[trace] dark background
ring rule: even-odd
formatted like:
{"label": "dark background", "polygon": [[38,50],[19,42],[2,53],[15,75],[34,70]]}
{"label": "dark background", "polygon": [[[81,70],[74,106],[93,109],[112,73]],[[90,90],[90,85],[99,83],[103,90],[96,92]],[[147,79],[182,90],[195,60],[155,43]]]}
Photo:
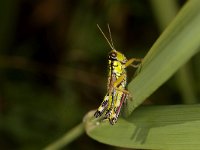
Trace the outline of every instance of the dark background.
{"label": "dark background", "polygon": [[[150,1],[144,0],[87,0],[83,1],[67,0],[5,0],[0,2],[0,149],[4,150],[17,149],[32,150],[41,149],[61,136],[82,121],[85,114],[91,109],[95,109],[99,106],[106,91],[107,71],[107,54],[111,49],[95,24],[99,24],[107,36],[108,34],[107,23],[109,23],[111,28],[114,44],[116,49],[124,53],[129,58],[134,57],[143,58],[160,34],[159,28],[153,13]],[[172,78],[156,92],[152,96],[147,99],[146,103],[155,104],[173,104],[182,103],[178,88],[174,79]],[[122,149],[101,144],[91,139],[87,135],[83,135],[69,145],[64,149]],[[128,68],[129,80],[131,80],[134,72],[134,68]],[[178,1],[179,6],[183,5],[185,1]]]}

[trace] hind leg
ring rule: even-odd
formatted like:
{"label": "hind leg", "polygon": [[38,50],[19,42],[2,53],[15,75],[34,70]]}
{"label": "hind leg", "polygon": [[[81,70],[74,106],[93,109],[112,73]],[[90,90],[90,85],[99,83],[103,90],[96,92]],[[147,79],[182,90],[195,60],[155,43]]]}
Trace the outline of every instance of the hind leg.
{"label": "hind leg", "polygon": [[101,116],[108,107],[109,103],[109,94],[108,94],[104,97],[103,101],[97,110],[94,115],[96,118]]}
{"label": "hind leg", "polygon": [[113,109],[111,116],[110,115],[109,120],[112,125],[116,123],[120,113],[122,106],[128,98],[128,94],[121,92],[119,92],[116,96],[116,102]]}

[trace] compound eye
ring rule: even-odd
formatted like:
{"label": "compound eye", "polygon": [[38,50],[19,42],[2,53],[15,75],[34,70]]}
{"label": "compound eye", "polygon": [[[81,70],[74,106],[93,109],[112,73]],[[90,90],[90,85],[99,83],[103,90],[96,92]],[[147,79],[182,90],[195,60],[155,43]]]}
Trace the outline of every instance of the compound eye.
{"label": "compound eye", "polygon": [[111,60],[116,60],[117,55],[116,52],[111,52],[110,54],[109,52],[108,58]]}

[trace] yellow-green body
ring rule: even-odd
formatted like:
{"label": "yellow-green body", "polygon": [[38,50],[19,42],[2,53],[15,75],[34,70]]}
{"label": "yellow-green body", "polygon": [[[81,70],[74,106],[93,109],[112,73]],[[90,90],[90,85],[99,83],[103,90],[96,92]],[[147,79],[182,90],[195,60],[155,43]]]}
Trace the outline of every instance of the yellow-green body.
{"label": "yellow-green body", "polygon": [[108,58],[108,75],[107,92],[106,96],[105,96],[103,101],[98,109],[94,115],[95,117],[99,117],[100,116],[105,112],[105,119],[109,119],[109,120],[111,124],[115,124],[119,115],[121,108],[123,104],[126,100],[128,97],[128,91],[125,90],[126,85],[127,81],[127,76],[125,68],[126,68],[126,64],[128,61],[125,56],[121,53],[115,50],[113,50],[109,53]]}
{"label": "yellow-green body", "polygon": [[109,120],[112,125],[116,123],[122,106],[126,101],[128,99],[129,93],[126,89],[127,79],[126,67],[130,65],[134,67],[138,67],[138,65],[134,65],[132,64],[134,61],[139,62],[141,62],[141,59],[137,59],[133,58],[128,60],[127,59],[124,55],[116,50],[115,49],[112,41],[111,32],[108,24],[108,27],[110,35],[110,42],[103,32],[99,26],[97,25],[99,29],[107,41],[110,46],[112,50],[111,51],[108,55],[108,75],[107,92],[103,100],[103,101],[97,110],[94,115],[96,118],[99,117],[105,112],[105,116],[104,118]]}

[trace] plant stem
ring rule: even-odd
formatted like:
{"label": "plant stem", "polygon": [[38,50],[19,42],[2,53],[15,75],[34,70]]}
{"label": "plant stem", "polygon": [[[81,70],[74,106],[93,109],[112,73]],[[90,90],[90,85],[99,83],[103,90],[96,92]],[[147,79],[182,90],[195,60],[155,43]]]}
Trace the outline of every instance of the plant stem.
{"label": "plant stem", "polygon": [[65,134],[65,135],[56,141],[50,144],[46,147],[45,146],[44,150],[56,150],[60,149],[68,144],[81,135],[85,132],[83,123],[82,123],[78,125]]}

